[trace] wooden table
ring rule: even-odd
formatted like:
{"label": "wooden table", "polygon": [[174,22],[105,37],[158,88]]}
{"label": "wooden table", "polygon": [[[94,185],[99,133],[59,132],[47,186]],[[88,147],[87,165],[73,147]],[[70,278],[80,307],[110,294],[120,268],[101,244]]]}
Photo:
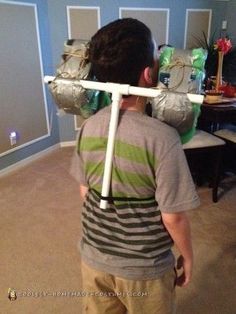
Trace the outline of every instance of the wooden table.
{"label": "wooden table", "polygon": [[201,114],[198,120],[198,125],[196,126],[200,129],[212,132],[212,133],[219,129],[221,124],[235,124],[236,126],[236,98],[232,99],[225,99],[225,102],[214,104],[210,104],[204,103],[201,107]]}

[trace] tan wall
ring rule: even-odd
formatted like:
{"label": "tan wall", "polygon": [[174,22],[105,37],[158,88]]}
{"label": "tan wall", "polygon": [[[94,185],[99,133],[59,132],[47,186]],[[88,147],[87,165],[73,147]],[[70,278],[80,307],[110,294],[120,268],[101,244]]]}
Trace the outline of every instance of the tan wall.
{"label": "tan wall", "polygon": [[186,49],[191,49],[199,46],[198,42],[198,38],[199,39],[203,40],[204,36],[203,37],[203,32],[205,33],[206,37],[208,37],[210,33],[209,22],[211,18],[211,11],[209,10],[205,11],[196,10],[192,11],[187,11],[186,22],[187,20],[186,27]]}
{"label": "tan wall", "polygon": [[[68,34],[71,39],[81,39],[90,40],[90,39],[97,31],[100,27],[100,14],[98,9],[96,8],[85,9],[80,7],[68,7],[68,24],[69,34]],[[75,128],[78,129],[81,125],[84,120],[81,116],[75,116]]]}
{"label": "tan wall", "polygon": [[168,42],[168,11],[166,10],[138,10],[122,9],[121,13],[121,17],[124,18],[130,17],[135,18],[141,21],[145,24],[150,28],[155,39],[157,43],[157,45],[163,44],[167,44]]}

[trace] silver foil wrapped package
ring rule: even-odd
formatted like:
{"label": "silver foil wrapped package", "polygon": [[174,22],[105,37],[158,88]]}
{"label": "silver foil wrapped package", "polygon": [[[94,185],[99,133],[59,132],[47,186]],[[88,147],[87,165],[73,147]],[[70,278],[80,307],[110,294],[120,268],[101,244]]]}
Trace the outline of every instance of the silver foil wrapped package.
{"label": "silver foil wrapped package", "polygon": [[198,48],[190,50],[184,50],[176,49],[173,47],[165,47],[161,53],[159,64],[159,76],[157,88],[163,91],[157,98],[150,99],[150,103],[152,104],[152,113],[153,117],[157,118],[177,129],[181,137],[182,142],[185,143],[191,139],[195,132],[198,117],[200,113],[200,105],[196,104],[190,102],[186,93],[201,94],[202,83],[205,76],[204,66],[207,55],[206,51],[202,48]]}
{"label": "silver foil wrapped package", "polygon": [[193,125],[195,117],[192,104],[188,98],[187,94],[163,91],[159,96],[153,99],[152,104],[152,116],[176,128],[179,133],[182,134],[188,131]]}
{"label": "silver foil wrapped package", "polygon": [[84,89],[80,84],[80,80],[95,80],[92,74],[91,68],[91,64],[89,61],[89,42],[84,40],[71,39],[64,42],[64,50],[61,61],[57,68],[55,79],[48,85],[60,113],[63,109],[64,113],[69,113],[75,115],[79,115],[86,119],[105,106],[109,105],[111,101],[107,93],[93,90]]}

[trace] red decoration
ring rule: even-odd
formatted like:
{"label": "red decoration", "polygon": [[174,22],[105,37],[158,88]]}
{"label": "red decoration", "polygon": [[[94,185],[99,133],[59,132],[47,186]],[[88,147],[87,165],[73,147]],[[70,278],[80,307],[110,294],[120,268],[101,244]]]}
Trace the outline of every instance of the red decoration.
{"label": "red decoration", "polygon": [[230,40],[231,39],[225,38],[221,38],[216,41],[216,43],[215,48],[219,51],[223,52],[223,54],[229,53],[227,52],[232,48],[232,44]]}
{"label": "red decoration", "polygon": [[217,93],[220,89],[221,84],[222,86],[222,79],[223,61],[224,55],[228,53],[228,51],[232,48],[232,44],[229,38],[219,38],[216,42],[215,49],[219,50],[218,51],[218,65],[216,77],[216,89]]}

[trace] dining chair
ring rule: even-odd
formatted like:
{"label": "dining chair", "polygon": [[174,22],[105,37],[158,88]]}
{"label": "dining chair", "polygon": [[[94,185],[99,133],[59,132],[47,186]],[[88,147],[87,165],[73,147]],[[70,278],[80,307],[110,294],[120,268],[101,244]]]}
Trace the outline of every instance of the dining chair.
{"label": "dining chair", "polygon": [[224,150],[223,158],[224,164],[227,169],[228,166],[228,170],[233,171],[235,174],[236,172],[236,128],[234,125],[234,128],[230,129],[221,129],[214,132],[214,136],[215,135],[224,140],[226,143]]}
{"label": "dining chair", "polygon": [[224,140],[203,130],[196,130],[196,132],[192,139],[188,143],[183,144],[183,148],[190,168],[190,170],[197,185],[201,185],[203,178],[204,177],[208,176],[209,182],[212,189],[212,198],[213,202],[218,202],[218,189],[220,178],[221,164],[223,148],[225,144]]}

